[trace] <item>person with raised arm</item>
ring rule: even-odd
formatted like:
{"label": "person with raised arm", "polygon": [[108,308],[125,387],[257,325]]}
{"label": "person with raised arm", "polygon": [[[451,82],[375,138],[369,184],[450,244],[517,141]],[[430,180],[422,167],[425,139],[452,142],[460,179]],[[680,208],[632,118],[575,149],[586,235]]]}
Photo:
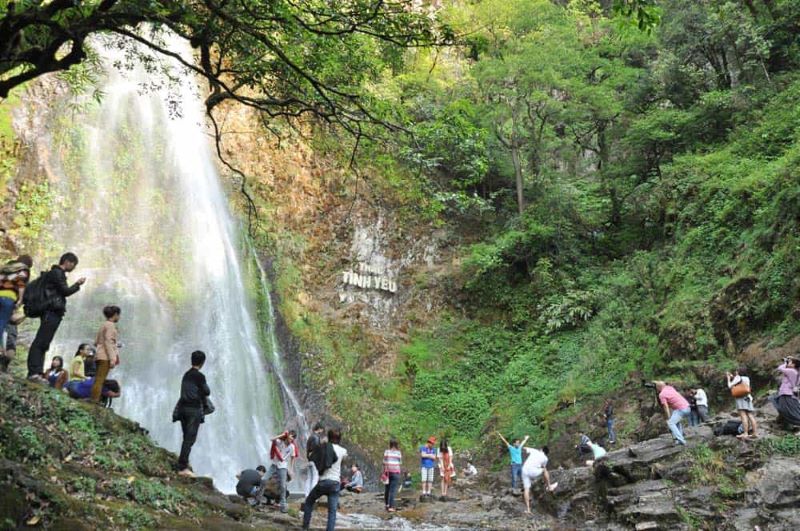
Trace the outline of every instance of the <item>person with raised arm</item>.
{"label": "person with raised arm", "polygon": [[513,439],[511,444],[506,440],[501,433],[497,432],[497,434],[506,446],[508,450],[511,461],[511,488],[516,490],[518,478],[521,484],[522,480],[522,469],[523,465],[522,454],[522,449],[529,439],[528,435],[521,441],[517,438]]}

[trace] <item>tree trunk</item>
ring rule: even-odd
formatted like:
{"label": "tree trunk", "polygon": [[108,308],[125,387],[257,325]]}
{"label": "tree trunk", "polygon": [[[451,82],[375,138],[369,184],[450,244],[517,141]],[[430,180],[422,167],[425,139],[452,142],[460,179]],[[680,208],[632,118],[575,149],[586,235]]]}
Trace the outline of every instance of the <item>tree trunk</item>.
{"label": "tree trunk", "polygon": [[520,148],[518,142],[513,142],[511,148],[512,163],[514,167],[516,183],[517,200],[519,213],[522,214],[524,210],[523,179],[520,157]]}

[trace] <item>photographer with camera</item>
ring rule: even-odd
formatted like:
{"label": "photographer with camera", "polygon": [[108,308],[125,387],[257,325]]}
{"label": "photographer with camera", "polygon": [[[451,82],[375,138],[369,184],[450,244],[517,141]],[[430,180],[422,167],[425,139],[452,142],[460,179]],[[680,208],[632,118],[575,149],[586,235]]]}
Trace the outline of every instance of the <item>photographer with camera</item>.
{"label": "photographer with camera", "polygon": [[783,363],[776,369],[781,375],[781,382],[777,396],[770,397],[783,423],[791,427],[796,427],[800,426],[800,401],[796,395],[800,386],[800,373],[797,372],[800,367],[800,360],[792,357],[785,357]]}
{"label": "photographer with camera", "polygon": [[686,445],[686,443],[681,422],[690,416],[691,410],[688,401],[672,386],[668,385],[662,381],[655,381],[654,383],[658,394],[658,398],[663,408],[667,420],[667,424],[677,444]]}

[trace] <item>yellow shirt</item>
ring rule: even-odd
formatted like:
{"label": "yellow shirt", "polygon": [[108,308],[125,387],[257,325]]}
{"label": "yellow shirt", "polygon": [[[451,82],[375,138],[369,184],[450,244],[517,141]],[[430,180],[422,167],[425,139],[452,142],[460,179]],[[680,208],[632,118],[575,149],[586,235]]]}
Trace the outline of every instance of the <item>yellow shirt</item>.
{"label": "yellow shirt", "polygon": [[84,370],[84,359],[81,355],[76,355],[72,361],[70,367],[70,380],[76,380],[81,381],[87,379]]}

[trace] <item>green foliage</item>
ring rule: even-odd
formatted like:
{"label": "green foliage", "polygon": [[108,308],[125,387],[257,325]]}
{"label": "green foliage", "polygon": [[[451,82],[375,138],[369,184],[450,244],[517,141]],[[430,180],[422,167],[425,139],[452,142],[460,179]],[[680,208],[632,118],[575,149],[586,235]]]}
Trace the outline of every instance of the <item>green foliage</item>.
{"label": "green foliage", "polygon": [[135,479],[131,485],[129,496],[134,500],[139,503],[145,504],[156,509],[165,509],[169,511],[176,511],[185,497],[174,488],[165,485],[158,481],[152,480],[145,480]]}
{"label": "green foliage", "polygon": [[90,477],[81,476],[73,478],[69,481],[70,486],[76,491],[80,493],[85,494],[92,496],[95,494],[96,488],[96,480]]}
{"label": "green foliage", "polygon": [[789,457],[795,457],[800,456],[800,436],[790,434],[779,437],[769,438],[758,440],[758,451],[764,455],[779,455]]}
{"label": "green foliage", "polygon": [[15,213],[14,220],[16,227],[15,232],[22,238],[29,241],[37,240],[50,217],[52,204],[55,197],[47,181],[38,184],[24,183],[20,186],[19,196],[15,206]]}
{"label": "green foliage", "polygon": [[157,524],[157,520],[143,509],[137,507],[127,506],[118,511],[118,515],[122,522],[130,529],[144,529],[155,528]]}
{"label": "green foliage", "polygon": [[46,448],[44,444],[39,438],[35,429],[26,426],[19,429],[16,434],[17,438],[16,445],[17,454],[28,460],[37,461],[45,457],[46,453]]}

